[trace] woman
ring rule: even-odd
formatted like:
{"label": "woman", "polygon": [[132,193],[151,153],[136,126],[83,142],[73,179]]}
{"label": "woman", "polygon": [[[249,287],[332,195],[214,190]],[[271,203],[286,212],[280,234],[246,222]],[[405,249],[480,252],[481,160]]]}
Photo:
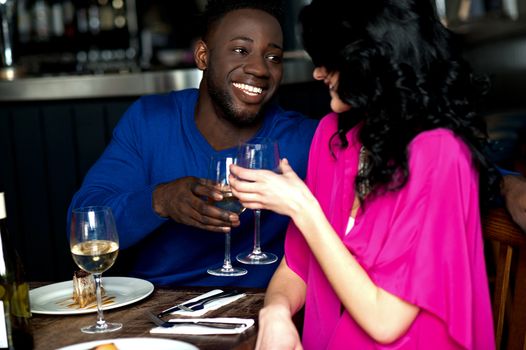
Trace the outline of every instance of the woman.
{"label": "woman", "polygon": [[304,44],[315,65],[314,77],[329,86],[332,112],[321,121],[311,146],[306,185],[299,179],[285,160],[281,161],[281,174],[232,166],[230,179],[234,193],[245,207],[269,209],[293,218],[286,237],[285,255],[268,288],[264,308],[260,311],[259,349],[297,349],[303,347],[290,317],[305,305],[305,316],[302,342],[305,349],[494,349],[491,308],[484,260],[479,208],[479,194],[486,196],[499,180],[481,151],[486,142],[484,124],[474,112],[474,104],[485,83],[475,79],[455,48],[449,33],[436,18],[432,5],[424,0],[371,1],[360,3],[330,0],[314,0],[300,12]]}

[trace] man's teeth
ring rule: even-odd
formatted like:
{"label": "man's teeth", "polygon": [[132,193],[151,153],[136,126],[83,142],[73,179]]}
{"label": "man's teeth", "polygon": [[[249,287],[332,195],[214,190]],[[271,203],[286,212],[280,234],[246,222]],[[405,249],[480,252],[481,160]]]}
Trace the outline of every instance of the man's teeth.
{"label": "man's teeth", "polygon": [[244,92],[249,95],[254,96],[261,94],[263,90],[262,88],[257,87],[245,84],[239,83],[233,83],[233,85],[237,88],[241,89]]}

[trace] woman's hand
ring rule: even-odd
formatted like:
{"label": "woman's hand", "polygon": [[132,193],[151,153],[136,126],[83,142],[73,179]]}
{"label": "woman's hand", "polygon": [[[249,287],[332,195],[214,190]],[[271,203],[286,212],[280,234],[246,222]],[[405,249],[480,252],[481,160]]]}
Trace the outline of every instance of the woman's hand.
{"label": "woman's hand", "polygon": [[259,328],[256,346],[256,350],[292,350],[299,350],[303,349],[298,332],[293,322],[289,311],[281,305],[270,305],[261,309],[259,316]]}
{"label": "woman's hand", "polygon": [[233,193],[240,201],[244,207],[251,209],[265,209],[294,218],[296,214],[302,212],[305,206],[316,201],[308,188],[292,169],[286,159],[282,159],[280,163],[280,174],[267,170],[256,170],[243,168],[235,165],[231,165],[231,173],[229,180]]}
{"label": "woman's hand", "polygon": [[304,306],[306,293],[306,285],[302,279],[293,271],[288,266],[285,259],[282,259],[268,286],[265,296],[265,303],[259,314],[259,329],[256,349],[261,350],[272,350],[277,349],[298,350],[302,349],[301,341],[296,327],[292,320],[292,315]]}

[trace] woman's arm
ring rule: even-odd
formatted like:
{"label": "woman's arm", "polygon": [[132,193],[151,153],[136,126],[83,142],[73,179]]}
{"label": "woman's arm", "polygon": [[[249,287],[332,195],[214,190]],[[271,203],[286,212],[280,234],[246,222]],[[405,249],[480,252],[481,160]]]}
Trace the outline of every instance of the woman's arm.
{"label": "woman's arm", "polygon": [[[357,323],[377,342],[389,343],[395,340],[405,332],[417,316],[419,308],[404,301],[376,286],[365,271],[345,247],[325,216],[317,201],[308,188],[294,172],[284,159],[281,165],[282,175],[267,171],[255,171],[232,166],[230,181],[234,193],[241,201],[245,207],[252,209],[265,208],[291,217],[302,234],[343,305]],[[241,181],[235,178],[243,179],[248,181]]]}
{"label": "woman's arm", "polygon": [[256,349],[260,350],[267,349],[302,349],[299,334],[292,320],[292,316],[303,306],[305,300],[306,286],[302,279],[291,270],[287,265],[284,258],[272,278],[266,293],[265,300],[265,307],[260,311],[259,318],[259,329]]}
{"label": "woman's arm", "polygon": [[304,237],[330,283],[347,311],[352,315],[354,319],[372,338],[381,343],[391,343],[400,337],[410,326],[419,312],[419,308],[406,302],[378,287],[374,284],[366,272],[347,249],[328,221],[316,200],[312,198],[297,212],[293,214],[292,218]]}

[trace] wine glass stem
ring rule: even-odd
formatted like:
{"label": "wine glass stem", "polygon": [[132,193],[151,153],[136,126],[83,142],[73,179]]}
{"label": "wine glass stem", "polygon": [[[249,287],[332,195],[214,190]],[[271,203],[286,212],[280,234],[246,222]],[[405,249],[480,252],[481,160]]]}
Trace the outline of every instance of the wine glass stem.
{"label": "wine glass stem", "polygon": [[254,212],[254,218],[255,222],[254,229],[254,245],[252,254],[261,254],[260,237],[260,226],[261,210],[257,209]]}
{"label": "wine glass stem", "polygon": [[96,286],[97,311],[98,315],[97,324],[97,328],[99,329],[103,329],[107,327],[107,325],[103,315],[102,306],[102,300],[101,279],[101,275],[100,273],[98,274],[94,274],[94,278]]}
{"label": "wine glass stem", "polygon": [[231,258],[230,252],[231,246],[231,237],[230,232],[229,232],[225,234],[225,251],[223,267],[225,269],[232,269]]}

